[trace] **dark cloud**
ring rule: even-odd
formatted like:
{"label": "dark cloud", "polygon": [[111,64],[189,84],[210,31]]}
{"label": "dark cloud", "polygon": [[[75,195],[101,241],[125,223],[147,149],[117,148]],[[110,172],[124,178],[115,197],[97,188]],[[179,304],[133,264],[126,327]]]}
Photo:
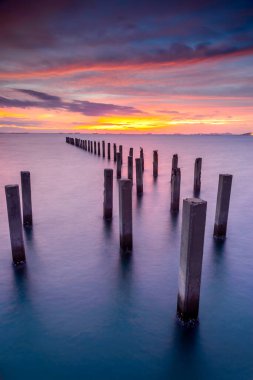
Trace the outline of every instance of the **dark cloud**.
{"label": "dark cloud", "polygon": [[32,90],[20,89],[15,90],[39,99],[40,101],[31,100],[23,99],[22,100],[16,99],[11,99],[4,97],[0,96],[0,107],[31,108],[59,109],[83,114],[89,116],[112,115],[133,114],[141,113],[142,112],[133,107],[115,105],[113,104],[99,103],[86,101],[74,100],[70,102],[63,101],[60,97],[56,96],[49,95],[49,94]]}

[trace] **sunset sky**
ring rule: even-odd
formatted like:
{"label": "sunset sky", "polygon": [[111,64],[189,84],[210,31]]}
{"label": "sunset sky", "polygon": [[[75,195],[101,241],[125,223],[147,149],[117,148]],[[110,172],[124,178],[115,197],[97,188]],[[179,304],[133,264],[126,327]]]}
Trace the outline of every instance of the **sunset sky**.
{"label": "sunset sky", "polygon": [[230,1],[200,0],[167,1],[131,0],[124,1],[60,0],[27,1],[22,0],[0,0],[0,132],[47,132],[160,133],[220,133],[227,132],[238,133],[253,132],[253,0]]}

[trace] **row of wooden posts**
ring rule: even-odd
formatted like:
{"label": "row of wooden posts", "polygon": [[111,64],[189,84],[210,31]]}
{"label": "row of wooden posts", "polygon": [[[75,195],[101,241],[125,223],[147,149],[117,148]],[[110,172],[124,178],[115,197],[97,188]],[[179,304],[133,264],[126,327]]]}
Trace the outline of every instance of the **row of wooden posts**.
{"label": "row of wooden posts", "polygon": [[[180,261],[178,303],[177,308],[178,316],[185,322],[197,320],[198,314],[202,265],[207,202],[198,198],[188,198],[183,200],[183,210]],[[15,265],[23,264],[26,260],[22,224],[26,227],[32,228],[33,221],[30,172],[24,170],[21,174],[22,200],[23,224],[22,219],[19,189],[19,185],[9,185],[5,186],[8,217],[13,261]],[[120,235],[120,246],[123,251],[131,252],[133,245],[132,216],[132,179],[119,179],[119,213]],[[232,175],[226,174],[220,174],[219,180],[214,231],[214,237],[224,239],[226,236],[227,225],[232,179]],[[113,169],[104,169],[104,194],[103,215],[105,219],[110,220],[113,215]],[[179,158],[174,154],[172,162],[172,181],[171,186],[176,188],[173,178],[178,172],[177,164]],[[142,149],[140,160],[141,168],[141,173],[144,169],[144,155]],[[118,153],[122,158],[122,147]],[[71,138],[66,138],[69,143]],[[195,165],[199,166],[199,160]]]}
{"label": "row of wooden posts", "polygon": [[[203,252],[206,217],[207,202],[196,197],[194,198],[188,198],[183,200],[183,209],[181,239],[179,281],[179,286],[177,308],[177,315],[183,322],[192,323],[198,319],[199,302]],[[120,236],[120,246],[123,251],[131,252],[133,245],[132,216],[132,175],[129,179],[129,167],[132,174],[132,166],[133,148],[130,148],[128,159],[128,179],[120,179],[122,175],[118,176],[119,168],[122,164],[122,146],[119,147],[119,152],[116,151],[116,144],[114,144],[114,157],[116,157],[117,167],[117,177],[119,180],[119,214]],[[219,180],[213,237],[223,240],[226,236],[229,206],[232,182],[232,175],[228,174],[219,174]],[[176,212],[179,210],[180,191],[181,173],[178,167],[178,155],[174,154],[172,160],[171,183],[171,211]],[[112,219],[113,209],[113,169],[104,169],[104,218],[108,220]],[[140,158],[136,158],[136,174],[137,194],[140,195],[143,191],[143,184],[142,175],[144,168],[144,153],[141,147],[140,154]],[[66,142],[93,153],[93,147],[99,146],[98,154],[100,154],[100,142],[77,139],[66,137]],[[194,195],[198,196],[200,191],[201,183],[201,173],[202,159],[198,157],[195,161],[194,176]],[[158,175],[158,150],[153,151],[153,174]],[[105,158],[105,142],[102,140],[103,154]],[[110,143],[108,143],[108,159],[110,159]],[[96,154],[96,148],[94,148],[94,154]]]}

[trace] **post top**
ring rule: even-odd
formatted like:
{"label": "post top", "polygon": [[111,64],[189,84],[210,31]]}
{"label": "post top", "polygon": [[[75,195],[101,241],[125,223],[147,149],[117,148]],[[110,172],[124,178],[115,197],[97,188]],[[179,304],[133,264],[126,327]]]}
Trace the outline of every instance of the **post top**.
{"label": "post top", "polygon": [[187,198],[183,200],[185,201],[183,202],[186,202],[190,204],[195,206],[196,204],[196,206],[202,204],[207,204],[207,201],[203,200],[199,198]]}
{"label": "post top", "polygon": [[21,171],[21,174],[28,175],[30,175],[30,172],[28,171]]}
{"label": "post top", "polygon": [[105,168],[107,169],[104,169],[104,173],[105,173],[109,174],[110,172],[110,174],[113,173],[113,169],[109,168]]}
{"label": "post top", "polygon": [[12,184],[10,185],[6,185],[5,188],[7,190],[15,189],[19,187],[18,184]]}
{"label": "post top", "polygon": [[234,176],[230,174],[219,174],[219,176],[230,178],[231,178]]}

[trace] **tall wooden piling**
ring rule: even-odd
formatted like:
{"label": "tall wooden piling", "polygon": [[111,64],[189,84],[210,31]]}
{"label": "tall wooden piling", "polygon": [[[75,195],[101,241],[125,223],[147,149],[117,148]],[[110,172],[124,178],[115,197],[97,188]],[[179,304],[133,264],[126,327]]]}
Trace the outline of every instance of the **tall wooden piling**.
{"label": "tall wooden piling", "polygon": [[102,157],[105,158],[105,142],[103,139],[102,144]]}
{"label": "tall wooden piling", "polygon": [[142,146],[140,149],[140,155],[142,167],[142,171],[144,171],[144,152]]}
{"label": "tall wooden piling", "polygon": [[180,168],[175,168],[172,173],[171,186],[171,206],[170,208],[172,212],[177,212],[179,211],[180,195],[180,189],[181,177],[181,173]]}
{"label": "tall wooden piling", "polygon": [[131,251],[133,243],[132,232],[132,182],[129,180],[119,180],[119,213],[120,235],[120,246],[123,251]]}
{"label": "tall wooden piling", "polygon": [[172,161],[171,177],[171,182],[172,180],[173,170],[178,168],[178,156],[177,154],[173,154]]}
{"label": "tall wooden piling", "polygon": [[108,144],[108,160],[112,159],[111,158],[111,147],[109,142]]}
{"label": "tall wooden piling", "polygon": [[93,141],[89,142],[91,143],[91,150],[90,150],[92,154],[93,152]]}
{"label": "tall wooden piling", "polygon": [[197,196],[199,195],[201,187],[201,174],[202,162],[202,158],[196,158],[194,168],[194,195]]}
{"label": "tall wooden piling", "polygon": [[94,142],[94,153],[96,156],[97,152],[97,145],[95,140]]}
{"label": "tall wooden piling", "polygon": [[117,152],[117,148],[115,142],[113,145],[113,150],[114,162],[118,161],[117,160],[117,155],[116,157]]}
{"label": "tall wooden piling", "polygon": [[121,167],[122,169],[121,160],[121,156],[119,151],[118,153],[116,153],[117,169],[117,179],[120,179],[121,177]]}
{"label": "tall wooden piling", "polygon": [[158,174],[158,152],[159,151],[155,150],[153,152],[153,177],[156,178],[157,178]]}
{"label": "tall wooden piling", "polygon": [[103,213],[104,219],[109,220],[113,219],[112,218],[113,202],[113,169],[104,169],[104,194]]}
{"label": "tall wooden piling", "polygon": [[213,236],[216,238],[224,239],[226,237],[229,208],[231,191],[232,181],[232,175],[228,174],[219,174],[219,181],[217,198],[214,230]]}
{"label": "tall wooden piling", "polygon": [[141,158],[137,158],[135,159],[136,165],[136,185],[137,195],[142,195],[143,193],[143,175],[142,164],[142,160]]}
{"label": "tall wooden piling", "polygon": [[98,156],[100,156],[101,155],[100,150],[100,142],[98,142]]}
{"label": "tall wooden piling", "polygon": [[200,291],[202,264],[205,227],[207,202],[196,198],[190,198],[183,201],[183,213],[181,239],[180,263],[179,278],[179,287],[177,307],[177,313],[179,318],[184,322],[195,322],[198,318]]}
{"label": "tall wooden piling", "polygon": [[32,213],[32,206],[31,189],[30,172],[28,171],[22,171],[21,174],[21,178],[22,198],[23,218],[23,222],[24,226],[32,226],[33,222]]}
{"label": "tall wooden piling", "polygon": [[19,189],[18,185],[9,185],[5,187],[6,199],[8,216],[9,226],[11,245],[12,251],[13,263],[17,265],[25,262],[26,261],[24,244],[23,237],[22,225],[21,214],[20,200]]}
{"label": "tall wooden piling", "polygon": [[133,158],[132,156],[128,156],[128,179],[133,180]]}
{"label": "tall wooden piling", "polygon": [[88,152],[90,152],[90,140],[88,140]]}
{"label": "tall wooden piling", "polygon": [[132,156],[133,158],[133,149],[134,148],[130,147],[129,152],[129,156]]}
{"label": "tall wooden piling", "polygon": [[119,150],[121,157],[121,166],[123,163],[123,146],[121,145],[119,145]]}

